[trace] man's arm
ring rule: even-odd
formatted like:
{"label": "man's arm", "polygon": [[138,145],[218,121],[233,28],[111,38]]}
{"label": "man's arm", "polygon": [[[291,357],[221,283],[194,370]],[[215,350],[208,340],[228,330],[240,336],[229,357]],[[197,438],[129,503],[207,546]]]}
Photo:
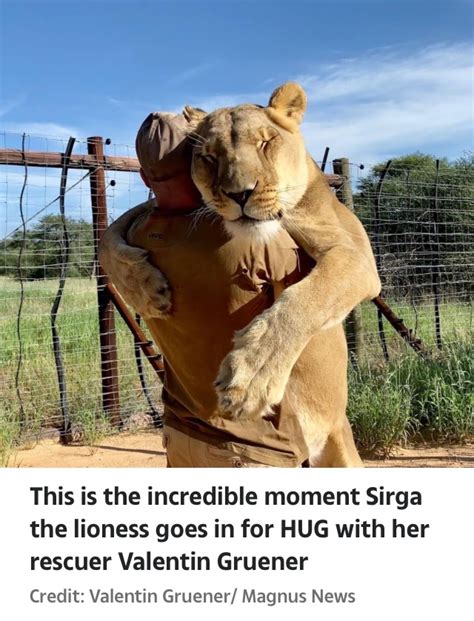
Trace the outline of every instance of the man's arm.
{"label": "man's arm", "polygon": [[130,305],[144,318],[152,317],[161,318],[165,317],[171,308],[171,293],[167,280],[160,271],[148,262],[148,252],[144,249],[129,245],[126,240],[128,231],[133,223],[139,218],[147,217],[153,207],[153,203],[149,201],[128,211],[110,225],[103,235],[99,245],[99,260],[102,267],[126,302]]}

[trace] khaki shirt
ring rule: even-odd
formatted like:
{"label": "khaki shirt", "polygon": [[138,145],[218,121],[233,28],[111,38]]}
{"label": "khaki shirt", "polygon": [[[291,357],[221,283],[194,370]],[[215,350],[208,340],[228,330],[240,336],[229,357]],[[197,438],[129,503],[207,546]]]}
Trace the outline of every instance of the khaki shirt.
{"label": "khaki shirt", "polygon": [[218,409],[214,382],[223,358],[231,349],[234,332],[248,325],[254,317],[270,306],[283,289],[300,278],[297,246],[284,230],[267,243],[230,238],[217,218],[197,216],[196,212],[165,212],[149,202],[149,210],[132,224],[128,233],[128,243],[149,250],[149,260],[164,273],[170,284],[172,292],[172,313],[167,319],[147,319],[147,325],[164,358],[165,374],[163,397],[166,424],[199,439],[230,449],[239,454],[272,466],[298,465],[307,458],[307,450],[296,416],[289,413],[271,420],[235,421],[224,418]]}

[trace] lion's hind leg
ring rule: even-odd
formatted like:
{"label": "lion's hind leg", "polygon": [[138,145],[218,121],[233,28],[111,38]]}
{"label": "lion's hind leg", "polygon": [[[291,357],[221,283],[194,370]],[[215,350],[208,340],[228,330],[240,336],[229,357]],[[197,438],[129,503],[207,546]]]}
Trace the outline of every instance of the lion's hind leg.
{"label": "lion's hind leg", "polygon": [[343,424],[330,432],[324,445],[318,445],[310,447],[310,458],[309,456],[310,467],[356,468],[363,467],[363,463],[359,455],[355,445],[351,428],[347,416],[344,416]]}

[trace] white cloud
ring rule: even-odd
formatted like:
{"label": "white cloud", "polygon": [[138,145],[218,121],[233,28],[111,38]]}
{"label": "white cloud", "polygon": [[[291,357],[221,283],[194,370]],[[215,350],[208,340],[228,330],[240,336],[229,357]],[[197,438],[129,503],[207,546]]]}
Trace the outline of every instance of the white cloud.
{"label": "white cloud", "polygon": [[193,79],[206,73],[215,68],[218,63],[216,60],[211,62],[206,62],[187,69],[173,76],[169,81],[169,85],[177,85]]}
{"label": "white cloud", "polygon": [[[331,146],[331,157],[347,156],[355,162],[373,163],[395,155],[419,149],[442,155],[457,155],[472,145],[472,46],[466,43],[431,46],[414,52],[394,46],[367,50],[358,57],[346,58],[325,66],[320,65],[302,75],[287,76],[303,84],[308,94],[309,105],[303,128],[309,150],[318,160],[326,146]],[[251,102],[265,105],[273,89],[268,77],[257,92],[210,92],[208,96],[190,98],[168,107],[177,112],[181,112],[185,103],[208,110]],[[17,123],[3,123],[5,131],[63,139],[83,134],[76,128],[53,123]],[[114,97],[108,97],[109,105],[122,107],[139,118],[138,110],[145,112],[153,109],[153,104],[141,101],[123,101]],[[187,80],[208,70],[211,63],[201,63],[171,78],[177,82]],[[132,130],[128,143],[133,144],[135,134]]]}
{"label": "white cloud", "polygon": [[298,76],[297,80],[306,89],[310,101],[322,103],[350,96],[359,99],[382,97],[398,92],[401,87],[404,91],[408,89],[417,94],[433,84],[451,88],[470,89],[469,79],[472,75],[471,48],[467,45],[454,45],[452,46],[432,46],[405,58],[393,51],[382,54],[375,51],[360,58],[347,59],[322,69],[319,74]]}
{"label": "white cloud", "polygon": [[22,134],[24,133],[30,136],[35,136],[56,139],[66,139],[71,136],[76,137],[82,135],[80,131],[77,128],[64,126],[56,123],[46,122],[14,122],[10,123],[2,123],[2,130],[8,133],[17,134]]}
{"label": "white cloud", "polygon": [[26,101],[26,95],[21,95],[21,96],[5,101],[0,104],[0,117],[7,115],[10,111],[16,108],[21,105]]}
{"label": "white cloud", "polygon": [[[472,47],[467,43],[431,46],[412,53],[393,46],[367,50],[361,57],[346,58],[330,65],[318,67],[315,71],[291,78],[303,85],[308,95],[308,107],[303,128],[308,148],[316,158],[320,159],[326,146],[331,147],[331,157],[347,156],[353,161],[369,164],[400,154],[416,150],[434,151],[441,156],[459,154],[472,144]],[[270,86],[268,91],[234,94],[218,93],[188,102],[207,111],[249,102],[265,104],[271,93]],[[183,108],[178,105],[173,108],[179,111]]]}
{"label": "white cloud", "polygon": [[124,105],[124,101],[120,99],[111,96],[107,96],[109,97],[106,97],[107,102],[115,106],[119,107],[123,107]]}
{"label": "white cloud", "polygon": [[303,129],[308,147],[318,158],[326,145],[330,146],[332,156],[346,156],[356,162],[372,163],[391,156],[415,150],[446,149],[456,149],[460,152],[472,143],[473,114],[472,109],[472,75],[471,46],[464,44],[429,47],[409,56],[403,56],[392,49],[366,55],[362,58],[348,59],[321,69],[315,74],[300,75],[296,79],[307,91],[309,104]]}

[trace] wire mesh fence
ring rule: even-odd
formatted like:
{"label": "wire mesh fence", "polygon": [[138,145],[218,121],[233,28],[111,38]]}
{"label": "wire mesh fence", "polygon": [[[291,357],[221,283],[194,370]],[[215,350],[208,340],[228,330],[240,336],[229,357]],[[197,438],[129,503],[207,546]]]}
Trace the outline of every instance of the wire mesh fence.
{"label": "wire mesh fence", "polygon": [[[383,295],[395,311],[414,331],[428,348],[442,349],[471,339],[473,314],[472,299],[474,276],[474,249],[473,245],[474,227],[474,167],[468,158],[462,158],[455,164],[414,155],[403,168],[389,163],[360,179],[354,198],[355,210],[370,236],[382,282]],[[390,357],[390,347],[398,349],[400,344],[389,331],[374,327],[369,317],[363,333],[368,345],[373,344],[375,334],[386,359]]]}
{"label": "wire mesh fence", "polygon": [[[1,373],[0,385],[1,401],[0,428],[5,440],[19,437],[23,440],[56,430],[65,433],[60,393],[66,392],[69,415],[74,433],[86,437],[97,432],[98,423],[107,428],[109,421],[103,410],[104,388],[101,376],[101,353],[99,345],[98,298],[90,176],[97,167],[84,162],[81,168],[69,170],[64,197],[64,220],[60,212],[61,168],[46,155],[64,154],[68,140],[3,135],[3,149],[15,149],[17,154],[5,153],[2,162],[22,153],[42,154],[34,166],[24,163],[17,165],[5,164],[1,165],[1,216],[2,220],[0,273],[2,338],[0,347]],[[149,413],[150,409],[138,371],[134,337],[123,322],[118,320],[115,326],[117,342],[117,370],[121,415],[125,421],[137,414]],[[147,199],[149,194],[136,172],[109,170],[105,167],[105,191],[110,222],[131,207]],[[63,362],[65,391],[61,391],[53,345],[52,321],[55,314]],[[142,369],[154,402],[160,403],[160,383],[154,371],[145,364]],[[118,151],[127,158],[135,152],[125,146],[105,145],[106,154],[113,157]],[[88,141],[76,141],[74,147],[75,159],[87,158]],[[59,307],[54,311],[61,273],[67,263],[66,278]],[[69,241],[69,254],[65,256],[65,234]]]}
{"label": "wire mesh fence", "polygon": [[[109,222],[149,196],[138,174],[132,146],[105,144],[105,160],[91,159],[88,141],[75,141],[69,162],[64,161],[69,141],[50,138],[3,134],[0,177],[0,269],[1,297],[0,389],[1,399],[0,425],[1,443],[20,442],[52,432],[71,435],[71,429],[87,440],[101,429],[110,430],[111,412],[104,405],[107,400],[98,310],[100,303],[100,273],[95,256],[94,195],[91,191],[91,179],[99,168],[104,174],[104,190]],[[461,159],[456,165],[419,158],[401,167],[396,163],[362,173],[358,166],[349,166],[352,178],[351,191],[354,209],[371,237],[383,286],[383,296],[421,340],[428,354],[437,360],[437,353],[472,343],[473,234],[474,166]],[[137,358],[137,337],[118,316],[111,330],[116,338],[116,363],[106,371],[117,379],[118,420],[125,423],[145,414],[155,414],[160,408],[161,384],[153,367]],[[359,368],[401,373],[400,359],[416,356],[369,301],[359,309],[357,355],[352,361],[359,366],[352,380],[364,391],[369,385]],[[69,430],[64,426],[65,407],[69,418]],[[357,392],[354,407],[361,406]]]}

